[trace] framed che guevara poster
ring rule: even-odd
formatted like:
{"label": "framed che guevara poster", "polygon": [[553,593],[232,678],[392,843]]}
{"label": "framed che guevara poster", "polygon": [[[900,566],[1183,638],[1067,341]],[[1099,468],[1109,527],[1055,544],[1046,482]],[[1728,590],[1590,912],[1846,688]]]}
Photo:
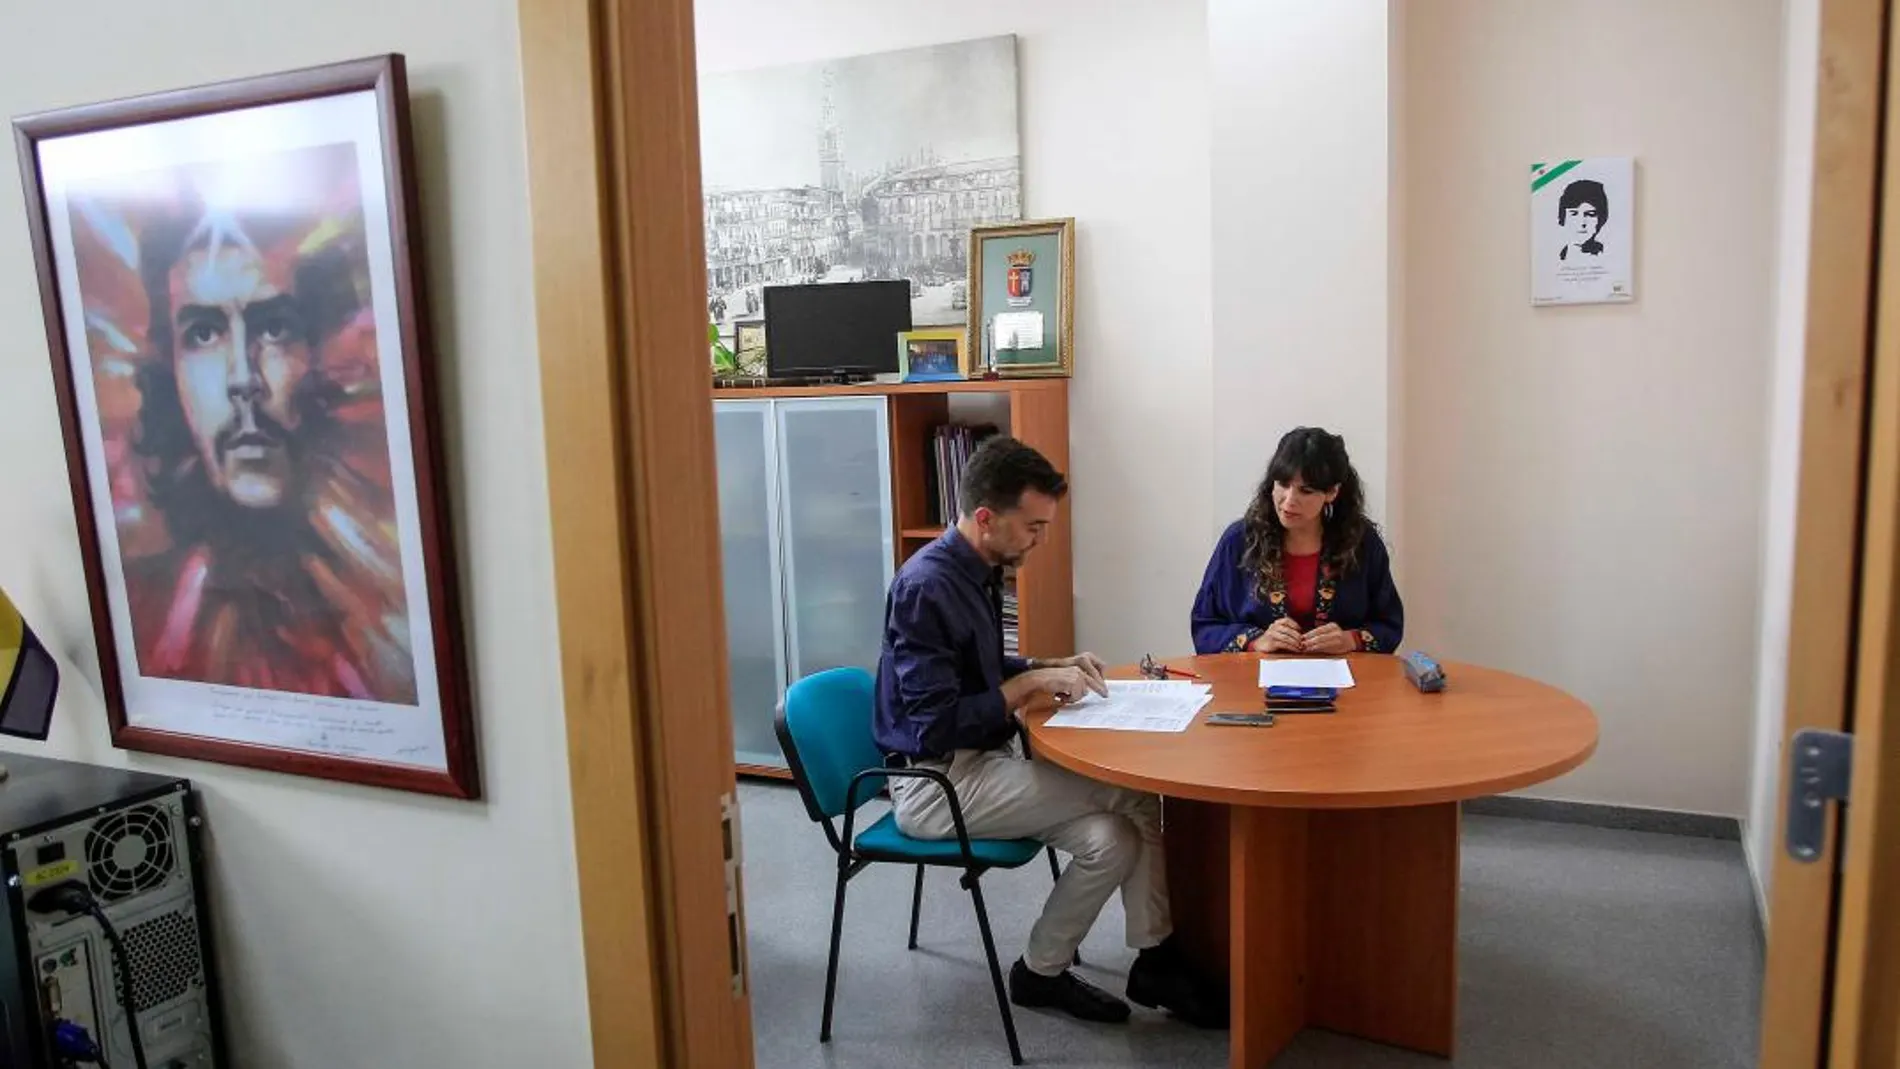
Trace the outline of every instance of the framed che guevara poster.
{"label": "framed che guevara poster", "polygon": [[116,746],[465,798],[480,794],[422,271],[404,60],[391,55],[24,117],[14,121],[99,657],[99,682]]}

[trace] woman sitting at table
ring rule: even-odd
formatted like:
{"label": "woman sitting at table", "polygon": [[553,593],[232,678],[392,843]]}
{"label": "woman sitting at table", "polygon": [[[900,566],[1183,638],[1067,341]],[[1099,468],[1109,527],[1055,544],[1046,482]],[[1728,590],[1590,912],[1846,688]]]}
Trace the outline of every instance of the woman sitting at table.
{"label": "woman sitting at table", "polygon": [[1297,428],[1282,437],[1246,516],[1228,527],[1217,544],[1192,609],[1191,624],[1197,654],[1245,651],[1338,655],[1356,651],[1391,652],[1401,643],[1404,609],[1391,575],[1388,551],[1364,511],[1363,490],[1340,437],[1316,428]]}

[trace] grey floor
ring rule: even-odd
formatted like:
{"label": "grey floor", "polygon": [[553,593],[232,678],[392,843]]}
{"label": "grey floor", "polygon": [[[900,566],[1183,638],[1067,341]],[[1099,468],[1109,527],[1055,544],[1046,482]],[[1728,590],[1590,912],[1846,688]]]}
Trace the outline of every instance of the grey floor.
{"label": "grey floor", "polygon": [[[1467,816],[1464,844],[1457,1066],[1479,1069],[1708,1069],[1753,1067],[1761,968],[1748,880],[1738,843],[1494,817]],[[834,1040],[818,1044],[834,861],[820,829],[809,822],[792,788],[749,783],[742,788],[746,897],[757,1066],[764,1069],[1008,1066],[1008,1057],[969,901],[950,872],[933,872],[927,881],[919,950],[905,948],[912,869],[874,865],[850,883]],[[1019,1009],[1016,1021],[1025,1057],[1034,1066],[1226,1066],[1225,1033],[1201,1033],[1144,1010],[1127,1026],[1098,1026]],[[1017,956],[1050,883],[1048,868],[1041,862],[1013,872],[992,872],[982,881],[1004,967]],[[1274,1063],[1275,1069],[1393,1069],[1447,1065],[1444,1061],[1309,1029]],[[1085,975],[1119,994],[1132,955],[1120,945],[1120,903],[1112,901],[1082,950]]]}

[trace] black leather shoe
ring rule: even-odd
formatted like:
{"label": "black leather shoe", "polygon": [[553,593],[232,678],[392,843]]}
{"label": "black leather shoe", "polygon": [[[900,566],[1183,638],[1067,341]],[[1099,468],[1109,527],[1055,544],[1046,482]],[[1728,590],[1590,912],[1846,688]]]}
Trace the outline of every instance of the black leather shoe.
{"label": "black leather shoe", "polygon": [[1045,977],[1030,970],[1019,958],[1011,968],[1009,978],[1010,999],[1015,1005],[1027,1008],[1054,1008],[1082,1020],[1103,1023],[1124,1023],[1130,1016],[1130,1008],[1124,1001],[1089,983],[1068,969],[1053,977]]}
{"label": "black leather shoe", "polygon": [[1221,985],[1204,980],[1177,954],[1165,945],[1140,952],[1130,970],[1127,983],[1127,995],[1132,1002],[1146,1007],[1163,1009],[1186,1022],[1200,1028],[1221,1029],[1229,1026],[1229,1000]]}

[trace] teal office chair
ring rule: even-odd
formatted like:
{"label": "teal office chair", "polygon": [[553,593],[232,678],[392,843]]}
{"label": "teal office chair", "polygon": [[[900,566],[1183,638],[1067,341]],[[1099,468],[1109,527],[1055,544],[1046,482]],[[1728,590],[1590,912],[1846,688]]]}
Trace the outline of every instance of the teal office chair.
{"label": "teal office chair", "polygon": [[[1013,1064],[1023,1062],[980,885],[980,876],[991,868],[1014,869],[1031,861],[1043,847],[1031,839],[1000,840],[970,839],[955,789],[940,771],[914,768],[887,768],[872,735],[874,680],[862,668],[835,668],[801,679],[790,688],[776,719],[776,733],[810,818],[822,826],[838,861],[820,1042],[830,1041],[847,882],[873,862],[890,862],[917,865],[908,946],[915,950],[925,866],[961,868],[961,885],[970,892]],[[862,804],[878,794],[885,779],[925,779],[937,783],[948,796],[956,839],[938,841],[914,839],[902,834],[889,812],[853,837],[855,815]],[[842,831],[832,825],[842,815]]]}

